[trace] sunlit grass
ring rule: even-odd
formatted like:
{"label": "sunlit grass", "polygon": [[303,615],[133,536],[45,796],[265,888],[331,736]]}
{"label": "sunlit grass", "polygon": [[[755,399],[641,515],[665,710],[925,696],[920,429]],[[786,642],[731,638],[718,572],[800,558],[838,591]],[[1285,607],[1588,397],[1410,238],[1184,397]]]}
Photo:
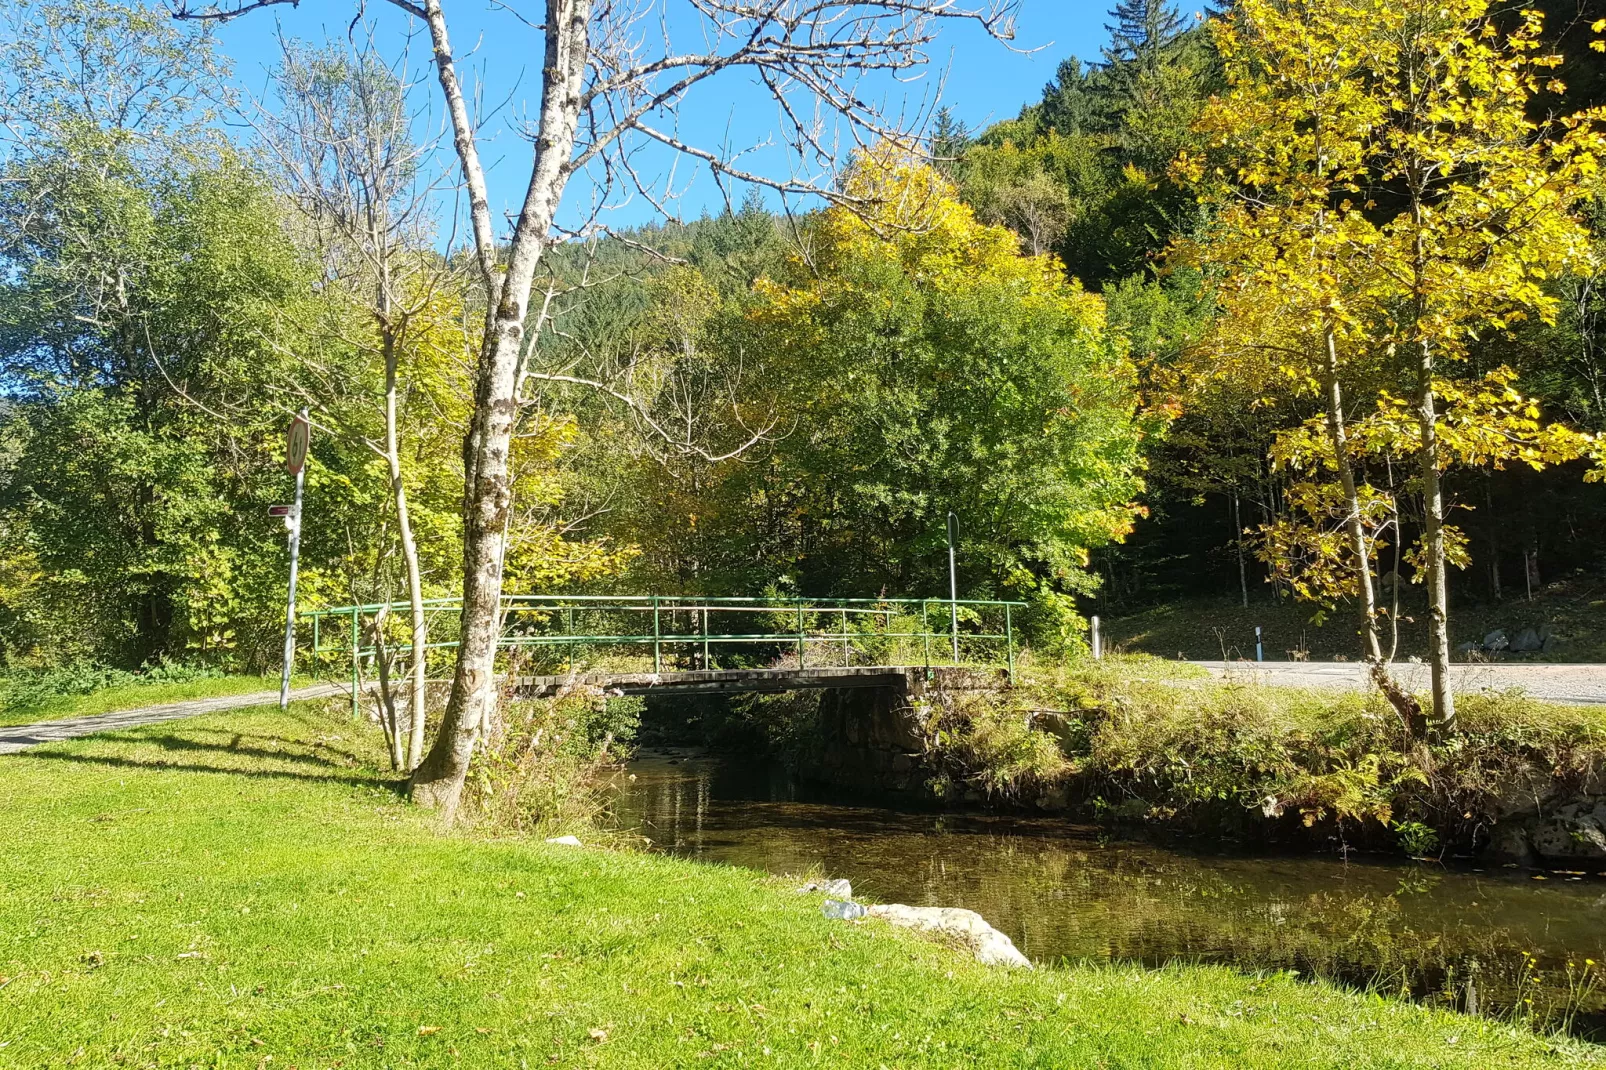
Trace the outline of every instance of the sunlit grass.
{"label": "sunlit grass", "polygon": [[0,1067],[180,1066],[276,1068],[608,1066],[1473,1067],[1575,1065],[1593,1062],[1599,1049],[1282,976],[1248,977],[1220,968],[1079,967],[1012,974],[980,967],[953,951],[875,925],[826,921],[815,903],[754,873],[643,855],[441,832],[394,794],[372,729],[333,710],[298,705],[288,716],[260,709],[161,725],[0,758]]}

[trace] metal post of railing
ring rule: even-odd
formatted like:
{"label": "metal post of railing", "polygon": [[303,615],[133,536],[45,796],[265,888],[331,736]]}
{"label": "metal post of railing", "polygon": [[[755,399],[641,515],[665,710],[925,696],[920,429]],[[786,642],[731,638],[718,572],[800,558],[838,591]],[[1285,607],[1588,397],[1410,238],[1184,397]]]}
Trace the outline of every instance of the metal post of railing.
{"label": "metal post of railing", "polygon": [[1010,604],[1006,602],[1004,607],[1006,619],[1007,678],[1008,683],[1013,685],[1015,678],[1015,662],[1013,650],[1012,619],[1012,610]]}
{"label": "metal post of railing", "polygon": [[311,613],[313,632],[313,669],[315,677],[319,670],[320,648],[320,626],[321,614],[318,610]]}
{"label": "metal post of railing", "polygon": [[711,669],[709,641],[708,616],[708,609],[705,604],[701,609],[701,624],[703,640],[703,661],[702,668],[706,671]]}
{"label": "metal post of railing", "polygon": [[359,697],[360,675],[359,658],[360,640],[358,618],[358,608],[353,606],[351,613],[351,627],[350,631],[351,651],[351,715],[354,720],[360,716]]}
{"label": "metal post of railing", "polygon": [[847,618],[847,611],[845,607],[840,610],[842,626],[842,636],[844,663],[844,667],[851,667],[851,662]]}
{"label": "metal post of railing", "polygon": [[804,668],[806,660],[804,633],[804,613],[802,600],[799,598],[797,609],[797,645],[800,669]]}
{"label": "metal post of railing", "polygon": [[922,601],[922,633],[924,649],[924,658],[925,666],[929,679],[931,662],[930,649],[931,636],[929,620],[929,601]]}
{"label": "metal post of railing", "polygon": [[569,672],[573,674],[575,670],[575,643],[573,639],[574,635],[573,609],[572,605],[565,608],[566,617],[565,632],[570,641],[567,645],[568,651]]}
{"label": "metal post of railing", "polygon": [[661,673],[661,637],[659,596],[653,595],[652,600],[654,635],[654,674]]}

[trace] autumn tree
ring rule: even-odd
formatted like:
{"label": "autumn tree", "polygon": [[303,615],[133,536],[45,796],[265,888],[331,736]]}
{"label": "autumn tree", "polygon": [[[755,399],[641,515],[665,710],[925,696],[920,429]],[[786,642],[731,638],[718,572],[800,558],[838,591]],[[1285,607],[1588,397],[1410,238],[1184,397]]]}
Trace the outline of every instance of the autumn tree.
{"label": "autumn tree", "polygon": [[1393,209],[1378,245],[1380,340],[1411,359],[1429,613],[1429,646],[1435,715],[1442,726],[1454,726],[1455,710],[1448,674],[1447,504],[1440,480],[1449,452],[1441,438],[1440,381],[1447,370],[1466,360],[1477,339],[1531,317],[1554,321],[1558,302],[1547,282],[1588,262],[1588,232],[1575,215],[1606,152],[1606,108],[1580,112],[1554,122],[1530,116],[1530,104],[1561,60],[1540,52],[1541,16],[1522,11],[1516,29],[1504,33],[1486,0],[1462,0],[1391,6],[1371,28],[1378,50],[1369,93],[1389,103],[1388,122],[1372,134],[1378,202]]}
{"label": "autumn tree", "polygon": [[1353,366],[1370,358],[1364,302],[1376,270],[1369,251],[1381,237],[1355,196],[1368,172],[1367,141],[1387,113],[1387,101],[1368,93],[1365,76],[1373,57],[1354,39],[1381,3],[1336,4],[1323,0],[1248,0],[1212,26],[1230,89],[1212,102],[1198,121],[1215,156],[1183,154],[1176,169],[1203,186],[1215,216],[1199,240],[1179,243],[1174,258],[1205,269],[1221,313],[1201,347],[1207,375],[1271,389],[1279,380],[1291,390],[1320,397],[1341,495],[1338,501],[1352,563],[1348,588],[1359,600],[1364,655],[1375,663],[1381,659],[1367,517],[1347,441],[1345,381]]}
{"label": "autumn tree", "polygon": [[[1218,165],[1220,218],[1201,260],[1224,271],[1222,345],[1241,355],[1263,352],[1289,375],[1319,383],[1326,399],[1327,455],[1339,482],[1334,492],[1313,487],[1301,508],[1313,515],[1341,508],[1350,539],[1344,551],[1366,625],[1368,658],[1379,659],[1371,575],[1377,496],[1357,483],[1342,391],[1344,379],[1407,384],[1418,426],[1410,456],[1421,515],[1420,572],[1428,591],[1434,710],[1440,726],[1454,725],[1454,701],[1449,684],[1447,564],[1453,539],[1440,478],[1452,455],[1440,437],[1446,425],[1437,400],[1446,388],[1463,400],[1481,395],[1465,386],[1447,387],[1447,370],[1466,360],[1478,342],[1528,318],[1553,319],[1557,300],[1547,283],[1588,260],[1587,233],[1575,216],[1603,151],[1601,111],[1587,111],[1553,122],[1529,114],[1558,61],[1539,53],[1539,15],[1525,11],[1508,32],[1482,0],[1395,4],[1366,0],[1242,0],[1216,28],[1232,89],[1204,118],[1227,162]],[[1203,175],[1205,161],[1184,158],[1180,166]]]}
{"label": "autumn tree", "polygon": [[1132,503],[1141,486],[1138,446],[1144,424],[1137,412],[1134,369],[1105,323],[1104,302],[1067,278],[1053,256],[1023,254],[1009,230],[980,223],[938,172],[892,146],[857,155],[843,182],[850,196],[882,206],[868,216],[847,207],[830,208],[810,224],[800,255],[742,300],[729,302],[709,332],[708,344],[731,360],[740,353],[756,364],[751,402],[775,411],[786,434],[717,474],[724,490],[715,498],[741,504],[698,522],[704,537],[731,560],[789,580],[803,593],[920,592],[938,585],[945,574],[944,517],[951,508],[960,517],[962,585],[976,596],[1021,596],[1033,602],[1035,638],[1058,646],[1081,632],[1072,597],[1092,590],[1087,551],[1125,536],[1137,513]]}

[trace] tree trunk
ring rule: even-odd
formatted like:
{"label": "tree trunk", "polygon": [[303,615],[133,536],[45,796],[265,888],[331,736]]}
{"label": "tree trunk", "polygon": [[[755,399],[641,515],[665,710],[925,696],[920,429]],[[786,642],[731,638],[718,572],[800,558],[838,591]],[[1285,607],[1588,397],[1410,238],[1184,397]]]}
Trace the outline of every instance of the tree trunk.
{"label": "tree trunk", "polygon": [[393,769],[403,772],[403,747],[390,676],[390,653],[385,642],[384,631],[388,616],[388,609],[381,608],[372,622],[372,629],[380,706],[380,721],[385,737]]}
{"label": "tree trunk", "polygon": [[1326,425],[1345,499],[1347,514],[1346,525],[1357,561],[1357,581],[1361,604],[1365,655],[1370,662],[1381,663],[1382,657],[1376,622],[1376,600],[1371,571],[1369,549],[1353,467],[1348,451],[1336,339],[1330,327],[1325,334],[1326,359],[1324,381],[1326,397]]}
{"label": "tree trunk", "polygon": [[[447,821],[453,821],[475,747],[496,703],[495,662],[501,619],[502,568],[511,500],[510,447],[518,413],[518,370],[525,337],[524,325],[535,271],[543,254],[566,181],[581,108],[591,6],[589,0],[548,0],[542,101],[535,161],[524,204],[508,248],[506,272],[499,284],[493,273],[484,280],[495,299],[477,370],[475,406],[465,445],[464,575],[460,639],[451,693],[435,743],[410,780],[413,801],[442,811]],[[439,0],[425,0],[437,68],[453,119],[460,159],[471,190],[485,186],[455,75]],[[494,254],[488,229],[476,218],[475,235],[483,263]]]}
{"label": "tree trunk", "polygon": [[1243,531],[1240,512],[1240,501],[1238,493],[1235,489],[1232,493],[1233,522],[1234,528],[1234,538],[1237,554],[1238,576],[1240,584],[1241,602],[1243,608],[1248,608],[1249,602],[1245,556],[1242,535]]}
{"label": "tree trunk", "polygon": [[[394,331],[389,324],[381,324],[385,370],[385,454],[398,523],[398,533],[406,569],[411,618],[409,723],[404,770],[409,772],[419,764],[423,751],[426,697],[427,643],[423,594],[417,546],[411,525],[407,495],[402,475],[399,446],[397,399],[398,387],[397,367],[399,355]],[[382,298],[382,307],[388,303]]]}
{"label": "tree trunk", "polygon": [[1492,599],[1496,602],[1503,601],[1500,564],[1500,542],[1496,523],[1492,491],[1493,475],[1486,476],[1486,515],[1489,528],[1489,580]]}
{"label": "tree trunk", "polygon": [[1417,410],[1419,423],[1421,476],[1423,488],[1424,538],[1428,564],[1429,626],[1429,651],[1434,715],[1440,730],[1453,730],[1456,716],[1453,691],[1449,680],[1450,654],[1448,631],[1447,588],[1442,492],[1439,465],[1435,392],[1432,385],[1433,353],[1425,339],[1421,344],[1421,354],[1418,372]]}

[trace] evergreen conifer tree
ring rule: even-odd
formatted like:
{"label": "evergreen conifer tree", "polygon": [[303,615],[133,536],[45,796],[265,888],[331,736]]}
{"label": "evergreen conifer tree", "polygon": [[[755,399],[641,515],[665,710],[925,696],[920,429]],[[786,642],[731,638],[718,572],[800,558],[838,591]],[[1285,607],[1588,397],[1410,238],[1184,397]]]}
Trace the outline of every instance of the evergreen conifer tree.
{"label": "evergreen conifer tree", "polygon": [[1112,41],[1100,51],[1109,68],[1134,67],[1139,74],[1153,71],[1158,65],[1161,52],[1185,31],[1188,21],[1173,5],[1172,0],[1119,0],[1108,14],[1114,21],[1104,26]]}

